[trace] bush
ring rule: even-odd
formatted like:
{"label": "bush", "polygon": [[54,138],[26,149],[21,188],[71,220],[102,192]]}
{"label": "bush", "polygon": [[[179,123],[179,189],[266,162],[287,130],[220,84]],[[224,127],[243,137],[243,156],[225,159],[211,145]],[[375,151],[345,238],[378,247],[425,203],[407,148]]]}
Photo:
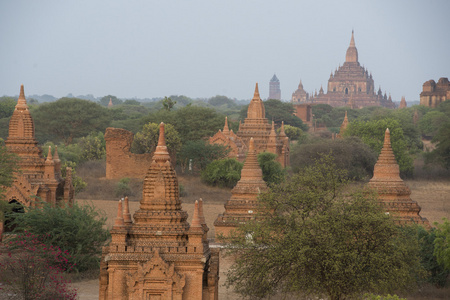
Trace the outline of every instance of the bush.
{"label": "bush", "polygon": [[0,281],[2,284],[2,293],[7,297],[13,299],[77,299],[76,290],[70,289],[68,285],[71,282],[65,278],[64,272],[69,271],[73,267],[69,262],[70,256],[67,251],[63,251],[58,247],[51,246],[49,247],[38,237],[27,232],[25,232],[6,245],[6,251],[0,254],[0,266],[2,270],[0,273]]}
{"label": "bush", "polygon": [[243,164],[233,158],[225,158],[227,159],[218,160],[214,161],[208,165],[204,171],[202,171],[201,176],[202,181],[210,185],[224,187],[234,187],[239,180]]}
{"label": "bush", "polygon": [[210,144],[202,140],[198,140],[196,141],[188,141],[182,146],[180,151],[177,156],[177,161],[181,166],[183,170],[187,169],[189,166],[190,160],[192,160],[192,168],[195,170],[204,170],[208,164],[215,160],[222,159],[226,157],[230,151],[230,150],[227,146],[215,144]]}
{"label": "bush", "polygon": [[269,152],[263,152],[258,154],[257,158],[263,174],[263,179],[268,185],[281,183],[284,179],[285,173],[280,163],[276,159],[277,155]]}
{"label": "bush", "polygon": [[366,145],[357,137],[348,137],[348,138],[333,140],[325,140],[312,143],[297,145],[292,149],[291,156],[291,164],[293,171],[297,173],[304,168],[312,166],[318,158],[325,154],[331,154],[338,168],[347,171],[347,177],[357,180],[362,180],[373,176],[373,169],[377,159],[376,153]]}
{"label": "bush", "polygon": [[14,221],[11,223],[16,226],[13,232],[21,234],[26,231],[42,239],[42,242],[49,246],[58,247],[70,254],[69,263],[73,265],[75,271],[84,271],[90,269],[99,268],[99,264],[102,247],[109,237],[109,232],[103,228],[107,218],[93,206],[89,205],[80,206],[76,204],[72,206],[53,206],[44,202],[40,204],[40,208],[31,208],[25,213],[18,213],[14,214]]}
{"label": "bush", "polygon": [[116,198],[117,197],[121,197],[130,196],[131,194],[131,190],[129,186],[130,180],[130,178],[123,178],[119,180],[120,181],[116,184],[115,191],[114,190]]}
{"label": "bush", "polygon": [[75,194],[77,194],[86,188],[87,184],[81,177],[77,176],[76,169],[77,165],[75,162],[69,161],[65,161],[67,162],[64,162],[61,168],[61,173],[64,178],[66,177],[66,168],[69,167],[72,169],[72,182],[74,189]]}

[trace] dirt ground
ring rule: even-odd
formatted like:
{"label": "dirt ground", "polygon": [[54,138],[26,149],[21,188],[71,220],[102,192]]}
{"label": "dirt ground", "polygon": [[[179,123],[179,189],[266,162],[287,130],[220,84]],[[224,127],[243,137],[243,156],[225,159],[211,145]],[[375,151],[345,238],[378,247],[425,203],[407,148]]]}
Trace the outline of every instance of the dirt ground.
{"label": "dirt ground", "polygon": [[[421,216],[426,218],[432,223],[441,221],[444,217],[450,219],[450,181],[417,181],[411,180],[406,182],[411,189],[412,193],[411,198],[419,203],[422,208]],[[193,214],[194,201],[202,197],[204,204],[204,214],[209,228],[208,237],[213,239],[214,235],[214,228],[213,223],[219,213],[224,211],[224,204],[231,194],[229,190],[216,188],[200,187],[202,185],[196,177],[189,177],[187,178],[180,178],[180,183],[184,186],[187,193],[186,197],[182,198],[183,203],[182,208],[187,211],[189,215],[188,222],[190,222]],[[77,282],[72,285],[78,289],[79,299],[84,300],[91,300],[98,299],[98,279]],[[108,220],[107,225],[110,229],[117,213],[117,201],[105,200],[80,200],[76,201],[81,204],[89,203],[105,211]],[[233,300],[241,298],[223,286],[226,278],[226,273],[232,262],[221,254],[220,265],[220,276],[219,299],[228,299]],[[407,298],[416,300],[429,299],[450,299],[450,289],[434,291],[430,295],[428,291],[420,291],[417,294]],[[130,212],[132,214],[139,208],[139,201],[130,201]]]}

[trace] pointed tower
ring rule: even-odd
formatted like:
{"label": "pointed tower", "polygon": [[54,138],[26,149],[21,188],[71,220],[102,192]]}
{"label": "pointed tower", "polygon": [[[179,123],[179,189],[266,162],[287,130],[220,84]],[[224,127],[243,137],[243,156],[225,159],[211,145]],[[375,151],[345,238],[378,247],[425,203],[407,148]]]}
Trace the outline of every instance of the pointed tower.
{"label": "pointed tower", "polygon": [[410,198],[411,191],[400,177],[400,171],[391,146],[390,135],[389,129],[386,129],[384,143],[383,147],[374,168],[374,174],[368,185],[378,193],[378,198],[385,210],[394,217],[397,223],[402,224],[415,223],[429,227],[429,223],[427,219],[420,216],[420,206]]}
{"label": "pointed tower", "polygon": [[109,102],[107,106],[109,108],[113,107],[112,99],[110,98]]}
{"label": "pointed tower", "polygon": [[241,178],[233,189],[231,198],[225,203],[225,212],[219,215],[214,223],[216,238],[217,238],[221,235],[226,236],[240,224],[254,218],[258,205],[258,195],[267,189],[267,185],[262,178],[262,171],[257,161],[256,152],[254,146],[254,140],[251,138],[249,145],[249,149],[245,163],[241,172]]}
{"label": "pointed tower", "polygon": [[355,45],[354,34],[353,29],[350,43],[348,50],[347,48],[346,57],[346,62],[353,63],[358,63],[358,53],[357,49]]}
{"label": "pointed tower", "polygon": [[230,136],[230,129],[229,131],[227,116],[225,118],[225,122],[224,127],[222,133],[223,131],[223,134],[228,136],[229,134]]}
{"label": "pointed tower", "polygon": [[269,83],[269,99],[274,99],[281,100],[281,93],[280,86],[280,82],[276,75],[274,74]]}
{"label": "pointed tower", "polygon": [[187,214],[181,207],[181,202],[178,192],[178,183],[176,174],[171,164],[165,141],[164,123],[161,123],[158,144],[154,153],[150,167],[144,181],[143,194],[139,210],[134,213],[134,222],[128,219],[127,204],[125,204],[125,215],[122,211],[122,203],[119,201],[118,216],[111,232],[112,240],[110,245],[103,250],[100,274],[100,299],[153,299],[153,297],[160,299],[217,299],[218,285],[218,251],[210,249],[205,235],[207,231],[203,224],[201,211],[197,202],[195,206],[193,221],[191,226],[186,222]]}
{"label": "pointed tower", "polygon": [[268,140],[267,145],[267,151],[271,152],[272,153],[276,153],[277,149],[277,136],[274,125],[275,125],[275,123],[272,119],[271,129]]}
{"label": "pointed tower", "polygon": [[402,96],[399,106],[399,109],[406,108],[407,106],[407,104],[404,96]]}
{"label": "pointed tower", "polygon": [[337,136],[337,138],[342,138],[345,131],[346,131],[349,121],[348,123],[347,111],[345,111],[345,114],[343,122],[341,125],[339,133]]}
{"label": "pointed tower", "polygon": [[8,151],[17,154],[20,158],[19,165],[23,174],[34,173],[37,171],[43,171],[39,166],[43,165],[44,160],[42,156],[42,152],[37,145],[38,144],[35,138],[35,132],[34,123],[27,104],[24,92],[24,86],[21,85],[18,101],[9,123],[9,135],[5,142]]}

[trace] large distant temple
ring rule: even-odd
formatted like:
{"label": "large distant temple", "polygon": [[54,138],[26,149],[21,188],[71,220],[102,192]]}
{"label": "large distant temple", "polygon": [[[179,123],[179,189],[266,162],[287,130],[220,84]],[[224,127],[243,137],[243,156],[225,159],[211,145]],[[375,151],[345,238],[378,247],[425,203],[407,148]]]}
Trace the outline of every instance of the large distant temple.
{"label": "large distant temple", "polygon": [[249,105],[247,115],[243,123],[240,124],[238,132],[236,134],[228,128],[227,119],[225,119],[225,125],[223,131],[219,130],[214,136],[209,138],[209,143],[214,144],[220,144],[228,146],[231,150],[228,156],[237,158],[240,161],[244,161],[245,157],[251,138],[253,138],[255,150],[257,154],[264,151],[273,153],[277,155],[277,161],[284,167],[289,166],[289,150],[290,152],[289,140],[284,131],[284,123],[281,124],[279,134],[276,133],[274,123],[270,124],[265,116],[265,108],[259,93],[258,84],[256,84],[254,96]]}
{"label": "large distant temple", "polygon": [[433,79],[428,81],[423,84],[423,90],[420,95],[420,105],[436,108],[439,104],[447,100],[450,100],[450,83],[448,78],[443,77],[438,80],[437,84]]}
{"label": "large distant temple", "polygon": [[381,106],[389,108],[395,108],[395,104],[392,101],[391,96],[387,97],[386,93],[382,94],[381,87],[376,93],[374,87],[374,81],[371,73],[361,65],[358,60],[358,52],[355,43],[353,30],[351,40],[346,53],[346,59],[343,65],[338,68],[334,73],[331,73],[328,82],[327,94],[321,86],[319,93],[315,92],[314,95],[310,95],[303,90],[303,86],[300,81],[298,89],[292,94],[292,101],[294,104],[299,103],[328,104],[334,107],[343,106],[347,106],[351,108],[359,108],[371,106]]}
{"label": "large distant temple", "polygon": [[19,158],[19,173],[15,175],[15,179],[11,187],[7,188],[5,195],[8,202],[16,202],[26,207],[33,207],[37,205],[37,200],[53,204],[63,202],[72,205],[74,197],[74,190],[71,177],[71,169],[67,167],[65,180],[61,174],[61,162],[56,148],[53,155],[49,146],[47,158],[43,157],[42,152],[35,138],[35,132],[34,123],[29,110],[25,97],[23,84],[20,90],[19,99],[9,123],[9,132],[8,137],[5,143],[8,152],[16,154]]}

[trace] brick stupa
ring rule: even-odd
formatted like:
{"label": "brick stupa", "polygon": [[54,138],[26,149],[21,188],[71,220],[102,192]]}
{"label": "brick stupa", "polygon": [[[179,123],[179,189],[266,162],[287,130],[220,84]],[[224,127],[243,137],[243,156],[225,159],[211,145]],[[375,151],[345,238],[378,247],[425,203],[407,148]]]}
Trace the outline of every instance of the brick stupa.
{"label": "brick stupa", "polygon": [[210,250],[207,238],[207,227],[203,216],[202,205],[196,202],[191,226],[187,221],[187,212],[182,210],[177,177],[171,163],[164,136],[164,124],[161,122],[159,140],[143,185],[143,197],[140,203],[140,208],[134,214],[134,222],[129,216],[128,199],[125,199],[125,206],[122,210],[122,201],[119,202],[118,214],[111,232],[112,240],[109,246],[103,249],[100,276],[100,299],[217,299],[218,287],[218,267],[219,261],[218,252]]}
{"label": "brick stupa", "polygon": [[343,122],[340,127],[340,130],[338,136],[337,134],[337,138],[342,138],[344,133],[347,129],[349,121],[348,120],[347,111],[345,111],[345,114]]}
{"label": "brick stupa", "polygon": [[289,151],[290,153],[289,139],[284,135],[276,135],[275,142],[275,147],[269,147],[268,145],[272,127],[265,115],[265,107],[259,93],[258,83],[256,83],[253,99],[250,102],[244,123],[240,124],[238,132],[235,134],[230,130],[228,136],[225,127],[228,129],[227,118],[225,121],[225,126],[223,131],[220,131],[208,140],[212,144],[216,143],[228,146],[231,150],[229,157],[234,157],[243,162],[245,158],[245,153],[249,146],[250,138],[254,138],[254,146],[257,154],[266,151],[273,153],[277,155],[277,161],[284,167],[289,166]]}
{"label": "brick stupa", "polygon": [[382,150],[374,169],[374,174],[368,185],[371,188],[377,191],[379,200],[387,212],[392,215],[395,221],[399,224],[409,224],[414,223],[430,227],[429,223],[427,219],[421,217],[419,213],[421,209],[417,202],[412,200],[410,196],[411,192],[409,188],[400,177],[399,165],[397,163],[391,146],[389,129],[386,129],[384,143]]}
{"label": "brick stupa", "polygon": [[66,179],[62,178],[61,171],[61,163],[56,147],[53,157],[50,146],[48,152],[47,159],[43,157],[42,152],[35,138],[35,130],[34,123],[27,104],[24,92],[24,87],[22,84],[18,101],[9,123],[9,133],[5,144],[8,152],[16,154],[20,159],[18,164],[20,169],[11,187],[7,189],[5,194],[6,198],[9,202],[16,202],[27,207],[35,207],[37,202],[36,199],[53,204],[64,202],[70,205],[73,203],[74,193],[70,168],[66,168]]}
{"label": "brick stupa", "polygon": [[254,146],[254,140],[250,139],[248,155],[241,172],[241,178],[231,192],[232,196],[225,204],[225,212],[219,215],[214,223],[216,238],[220,237],[220,235],[226,236],[240,224],[254,218],[258,207],[258,197],[261,192],[266,190],[267,186],[262,177],[262,171],[258,163]]}

